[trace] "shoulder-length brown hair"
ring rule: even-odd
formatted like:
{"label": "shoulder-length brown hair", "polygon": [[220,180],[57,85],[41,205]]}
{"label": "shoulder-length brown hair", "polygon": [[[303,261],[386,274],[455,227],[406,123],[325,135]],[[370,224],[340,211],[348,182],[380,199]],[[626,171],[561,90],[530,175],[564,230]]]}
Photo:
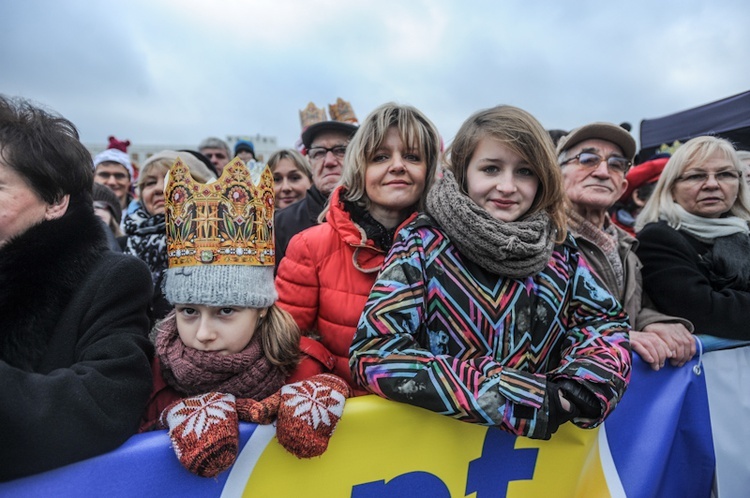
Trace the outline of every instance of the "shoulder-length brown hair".
{"label": "shoulder-length brown hair", "polygon": [[530,168],[539,179],[539,186],[535,199],[524,217],[543,211],[547,212],[557,233],[557,242],[562,242],[566,236],[566,218],[564,208],[564,195],[561,172],[556,160],[553,143],[549,134],[531,114],[519,108],[507,105],[502,105],[476,112],[463,123],[445,154],[444,166],[453,173],[463,192],[468,195],[466,172],[473,155],[482,139],[490,138],[501,143],[523,158],[528,163]]}
{"label": "shoulder-length brown hair", "polygon": [[427,193],[434,181],[440,156],[441,140],[437,128],[423,113],[414,107],[390,102],[380,106],[369,114],[357,131],[347,148],[340,184],[347,188],[343,198],[369,210],[370,202],[365,190],[365,171],[374,154],[383,143],[390,128],[397,128],[400,138],[406,147],[419,151],[426,163],[425,188],[413,209],[423,210]]}
{"label": "shoulder-length brown hair", "polygon": [[265,356],[272,364],[278,367],[288,376],[294,369],[299,362],[300,354],[299,342],[301,334],[299,328],[291,315],[275,304],[269,307],[265,315],[258,324],[256,332],[261,335],[261,341]]}

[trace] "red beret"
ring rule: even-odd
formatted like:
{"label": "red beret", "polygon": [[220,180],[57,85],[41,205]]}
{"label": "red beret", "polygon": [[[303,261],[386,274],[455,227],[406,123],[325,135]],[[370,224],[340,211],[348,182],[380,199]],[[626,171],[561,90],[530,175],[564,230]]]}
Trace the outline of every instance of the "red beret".
{"label": "red beret", "polygon": [[635,166],[630,169],[626,176],[628,183],[628,187],[620,198],[620,202],[626,202],[631,196],[634,191],[640,187],[657,181],[669,159],[669,156],[655,158]]}

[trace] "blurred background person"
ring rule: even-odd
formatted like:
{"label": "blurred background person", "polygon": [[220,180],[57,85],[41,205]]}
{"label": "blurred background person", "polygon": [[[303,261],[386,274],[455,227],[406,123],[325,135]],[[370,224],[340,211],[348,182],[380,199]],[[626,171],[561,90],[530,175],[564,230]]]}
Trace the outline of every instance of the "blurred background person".
{"label": "blurred background person", "polygon": [[94,181],[104,185],[114,192],[120,204],[121,210],[126,210],[128,206],[133,199],[131,192],[131,183],[134,176],[134,172],[132,164],[128,154],[118,149],[113,148],[105,150],[95,156],[93,161],[95,174],[94,175]]}
{"label": "blurred background person", "polygon": [[105,231],[107,236],[108,244],[112,250],[121,252],[121,248],[116,238],[123,235],[120,228],[120,224],[122,217],[122,211],[114,193],[105,186],[97,183],[93,183],[93,201],[94,213],[101,219],[103,224],[106,228]]}
{"label": "blurred background person", "polygon": [[247,164],[251,161],[256,161],[254,146],[252,142],[245,140],[240,140],[235,144],[234,151],[234,156],[238,157]]}
{"label": "blurred background person", "polygon": [[201,142],[198,147],[198,151],[210,160],[219,176],[220,176],[227,163],[231,160],[233,156],[227,143],[224,141],[216,137],[208,137]]}
{"label": "blurred background person", "polygon": [[635,238],[635,220],[638,215],[654,191],[657,182],[671,154],[658,154],[647,161],[632,167],[626,174],[627,186],[624,192],[618,201],[610,210],[610,214],[612,222]]}
{"label": "blurred background person", "polygon": [[276,209],[282,209],[304,198],[308,190],[312,185],[312,173],[307,159],[298,152],[292,149],[283,149],[272,154],[267,163],[273,173],[276,204]]}
{"label": "blurred background person", "polygon": [[162,282],[167,263],[164,186],[165,176],[178,157],[189,167],[194,179],[202,184],[217,178],[203,163],[190,154],[171,150],[163,150],[148,158],[142,166],[137,185],[139,197],[134,210],[126,215],[123,221],[124,236],[119,239],[123,252],[133,255],[144,261],[150,269],[154,286],[154,295],[151,303],[152,321],[162,318],[172,309],[162,293]]}
{"label": "blurred background person", "polygon": [[636,225],[639,243],[637,253],[643,263],[644,288],[652,298],[657,308],[665,313],[683,316],[691,320],[697,333],[731,339],[750,340],[750,232],[750,206],[748,185],[742,179],[742,165],[731,143],[718,137],[702,136],[690,140],[676,150],[666,165],[653,194],[638,218]]}
{"label": "blurred background person", "polygon": [[742,168],[744,181],[750,185],[750,151],[740,150],[742,151],[737,151],[737,155],[740,161]]}

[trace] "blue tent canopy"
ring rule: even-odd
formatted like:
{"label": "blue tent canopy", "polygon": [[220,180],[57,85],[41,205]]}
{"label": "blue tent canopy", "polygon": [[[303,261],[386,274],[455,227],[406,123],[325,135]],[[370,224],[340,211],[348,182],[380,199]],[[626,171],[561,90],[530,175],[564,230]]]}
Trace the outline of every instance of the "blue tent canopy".
{"label": "blue tent canopy", "polygon": [[638,155],[639,162],[648,160],[662,144],[670,145],[676,140],[684,142],[697,136],[706,135],[715,135],[732,141],[739,150],[750,150],[750,90],[718,101],[659,118],[641,120],[640,128],[640,139],[641,149]]}

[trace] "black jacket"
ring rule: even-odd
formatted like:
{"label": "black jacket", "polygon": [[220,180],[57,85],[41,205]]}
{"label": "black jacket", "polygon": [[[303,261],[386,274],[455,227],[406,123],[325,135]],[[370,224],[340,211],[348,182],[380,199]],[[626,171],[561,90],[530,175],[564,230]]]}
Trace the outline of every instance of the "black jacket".
{"label": "black jacket", "polygon": [[152,290],[150,274],[145,264],[136,258],[107,250],[105,234],[90,207],[71,203],[64,217],[33,226],[0,248],[0,482],[44,471],[107,452],[117,447],[135,433],[151,387],[150,357],[153,351],[147,337],[148,327],[147,308]]}
{"label": "black jacket", "polygon": [[674,230],[664,221],[646,225],[638,234],[639,245],[637,253],[643,264],[642,272],[644,287],[659,310],[665,313],[685,317],[693,323],[697,334],[705,334],[729,339],[746,340],[750,339],[748,327],[750,320],[750,288],[727,286],[726,280],[713,271],[710,264],[711,246],[702,242],[683,231]]}
{"label": "black jacket", "polygon": [[288,245],[292,237],[298,233],[308,228],[319,224],[317,220],[328,199],[313,185],[307,192],[306,196],[301,200],[275,213],[274,227],[275,235],[275,256],[277,269],[281,260],[284,256]]}

